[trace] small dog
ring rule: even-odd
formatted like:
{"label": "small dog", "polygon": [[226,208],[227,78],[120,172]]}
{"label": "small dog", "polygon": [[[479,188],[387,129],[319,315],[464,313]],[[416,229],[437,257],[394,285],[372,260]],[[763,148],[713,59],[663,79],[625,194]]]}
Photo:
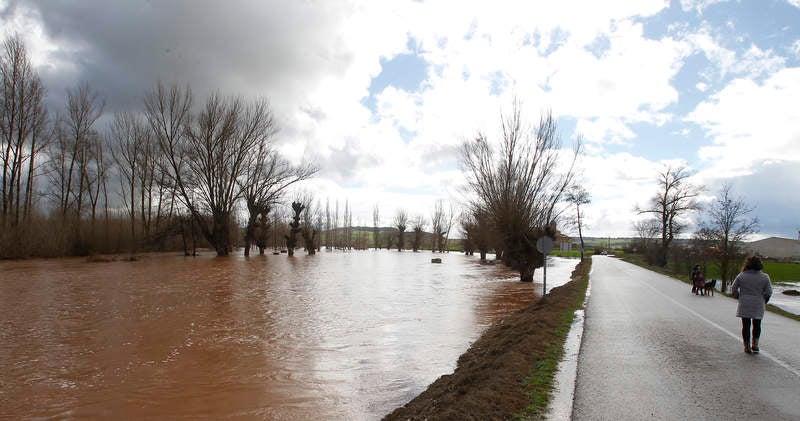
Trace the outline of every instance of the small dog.
{"label": "small dog", "polygon": [[715,279],[710,280],[712,281],[706,282],[705,283],[703,289],[704,290],[704,294],[707,295],[711,294],[711,296],[714,296],[715,287],[717,280]]}

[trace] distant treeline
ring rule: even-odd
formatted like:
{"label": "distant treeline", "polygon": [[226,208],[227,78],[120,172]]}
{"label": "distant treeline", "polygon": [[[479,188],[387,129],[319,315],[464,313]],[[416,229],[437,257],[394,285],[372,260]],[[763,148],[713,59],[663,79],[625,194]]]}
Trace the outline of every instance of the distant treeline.
{"label": "distant treeline", "polygon": [[[317,173],[313,165],[292,166],[278,155],[272,145],[276,129],[269,103],[263,99],[252,101],[212,94],[201,104],[196,104],[189,87],[155,85],[154,89],[145,93],[141,111],[114,113],[107,128],[98,128],[97,121],[104,115],[105,101],[85,81],[67,90],[63,108],[48,111],[45,105],[46,89],[30,61],[29,53],[18,35],[4,40],[0,66],[3,90],[0,94],[0,146],[3,165],[0,208],[0,257],[52,256],[181,249],[188,251],[199,246],[213,247],[221,256],[229,253],[234,246],[248,240],[255,228],[267,229],[263,223],[282,201],[288,187]],[[283,226],[277,221],[269,226],[276,234]],[[243,233],[239,222],[247,227]]]}
{"label": "distant treeline", "polygon": [[[144,95],[140,110],[113,113],[106,128],[97,126],[105,111],[105,100],[85,81],[67,90],[62,107],[50,110],[45,106],[47,90],[32,64],[26,47],[18,35],[4,39],[0,60],[2,87],[0,94],[0,151],[3,165],[0,208],[0,258],[180,250],[192,255],[200,247],[212,247],[218,255],[227,255],[240,246],[247,255],[254,246],[262,253],[267,249],[305,248],[310,254],[319,249],[385,248],[446,250],[457,215],[438,201],[429,221],[421,216],[407,217],[404,210],[398,210],[390,228],[381,227],[377,204],[373,212],[373,228],[353,228],[353,211],[347,202],[341,215],[338,202],[325,204],[308,194],[288,193],[299,182],[313,177],[318,169],[310,164],[292,165],[277,153],[272,143],[278,128],[267,99],[248,101],[238,97],[213,94],[197,102],[188,86],[165,86],[158,82]],[[424,233],[429,222],[432,233]]]}

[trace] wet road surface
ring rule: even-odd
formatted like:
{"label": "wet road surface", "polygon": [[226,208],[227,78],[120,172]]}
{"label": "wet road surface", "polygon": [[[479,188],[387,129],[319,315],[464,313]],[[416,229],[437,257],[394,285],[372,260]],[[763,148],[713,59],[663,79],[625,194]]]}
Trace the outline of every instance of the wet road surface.
{"label": "wet road surface", "polygon": [[706,297],[691,294],[689,285],[611,257],[594,256],[591,276],[591,293],[586,310],[586,319],[578,365],[573,414],[574,420],[637,420],[648,419],[681,420],[717,419],[722,420],[756,419],[773,420],[799,420],[800,414],[800,322],[767,312],[763,318],[760,355],[750,355],[743,352],[740,319],[735,317],[736,301],[721,295]]}

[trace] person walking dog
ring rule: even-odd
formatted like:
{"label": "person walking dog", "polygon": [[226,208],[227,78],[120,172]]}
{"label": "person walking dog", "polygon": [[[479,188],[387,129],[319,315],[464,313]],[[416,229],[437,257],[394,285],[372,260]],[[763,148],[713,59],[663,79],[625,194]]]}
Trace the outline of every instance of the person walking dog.
{"label": "person walking dog", "polygon": [[[770,278],[766,273],[762,272],[763,264],[760,258],[756,256],[751,256],[746,259],[741,272],[735,279],[731,288],[732,296],[738,300],[738,304],[736,316],[742,319],[742,335],[745,353],[759,353],[759,340],[761,332],[761,322],[764,315],[766,305],[772,294],[772,288]],[[750,342],[751,336],[751,324],[752,326],[752,343]]]}
{"label": "person walking dog", "polygon": [[692,272],[691,277],[692,283],[693,285],[692,292],[698,295],[704,295],[704,290],[705,278],[702,273],[700,265],[695,265]]}

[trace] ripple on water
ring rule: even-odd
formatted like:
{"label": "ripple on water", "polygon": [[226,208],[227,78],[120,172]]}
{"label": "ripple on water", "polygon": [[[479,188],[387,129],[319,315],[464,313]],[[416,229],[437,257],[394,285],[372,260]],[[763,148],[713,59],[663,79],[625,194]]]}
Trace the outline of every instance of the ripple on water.
{"label": "ripple on water", "polygon": [[[430,253],[367,251],[319,253],[315,256],[261,256],[255,259],[152,255],[135,262],[88,263],[79,259],[15,262],[0,262],[0,295],[14,300],[0,300],[0,368],[4,401],[14,403],[0,410],[0,417],[21,418],[51,417],[106,418],[118,413],[135,418],[234,417],[288,419],[376,419],[413,397],[439,376],[452,371],[457,358],[493,319],[530,303],[540,293],[541,283],[519,283],[515,274],[500,265],[481,265],[475,257],[453,254],[443,255],[443,265],[430,265]],[[549,260],[548,288],[566,281],[576,261]]]}

